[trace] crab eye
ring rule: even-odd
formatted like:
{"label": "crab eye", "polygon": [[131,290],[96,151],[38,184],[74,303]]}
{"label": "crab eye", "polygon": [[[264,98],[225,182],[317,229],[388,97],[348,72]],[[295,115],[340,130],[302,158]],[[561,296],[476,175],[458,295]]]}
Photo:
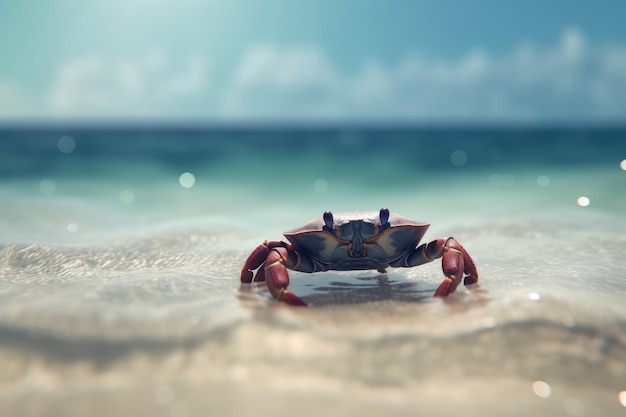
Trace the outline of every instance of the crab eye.
{"label": "crab eye", "polygon": [[325,223],[324,227],[323,225],[323,230],[330,231],[331,231],[333,226],[333,222],[334,222],[332,213],[330,211],[326,211],[323,215],[323,219]]}
{"label": "crab eye", "polygon": [[383,229],[389,227],[389,223],[388,222],[390,214],[389,210],[386,208],[381,208],[379,213],[380,221],[381,225]]}

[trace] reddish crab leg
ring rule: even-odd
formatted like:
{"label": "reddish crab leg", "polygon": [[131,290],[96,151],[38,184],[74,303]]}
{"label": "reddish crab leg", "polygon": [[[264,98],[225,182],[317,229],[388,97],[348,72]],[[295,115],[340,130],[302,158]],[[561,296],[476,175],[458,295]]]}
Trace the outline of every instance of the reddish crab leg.
{"label": "reddish crab leg", "polygon": [[[442,267],[445,276],[444,280],[437,289],[434,296],[447,296],[455,291],[457,287],[460,283],[465,272],[464,286],[477,283],[478,279],[478,274],[473,261],[470,256],[460,243],[452,238],[448,238],[443,245]],[[440,245],[443,238],[436,241]]]}
{"label": "reddish crab leg", "polygon": [[[281,241],[264,241],[251,253],[244,264],[241,273],[241,282],[246,283],[265,281],[270,292],[277,300],[296,306],[306,306],[305,302],[285,288],[289,285],[289,278],[287,269],[284,263],[288,258],[291,245]],[[257,270],[255,275],[252,271]]]}
{"label": "reddish crab leg", "polygon": [[[264,268],[260,268],[265,262],[271,249],[277,247],[287,247],[287,243],[280,241],[264,241],[254,250],[252,252],[247,259],[241,271],[241,275],[240,279],[242,283],[249,283],[253,282],[264,281]],[[258,269],[256,275],[252,274],[255,269]]]}
{"label": "reddish crab leg", "polygon": [[294,306],[307,306],[307,304],[289,290],[287,290],[289,283],[289,277],[287,268],[285,266],[285,262],[288,258],[288,249],[281,247],[277,247],[270,251],[265,263],[265,275],[267,286],[271,294],[278,300]]}
{"label": "reddish crab leg", "polygon": [[390,264],[390,266],[397,267],[411,267],[430,262],[435,259],[442,257],[442,266],[445,278],[436,291],[434,296],[446,296],[454,292],[465,274],[464,285],[469,285],[477,283],[479,278],[475,265],[470,256],[460,243],[453,238],[439,238],[428,243],[421,245],[412,252]]}

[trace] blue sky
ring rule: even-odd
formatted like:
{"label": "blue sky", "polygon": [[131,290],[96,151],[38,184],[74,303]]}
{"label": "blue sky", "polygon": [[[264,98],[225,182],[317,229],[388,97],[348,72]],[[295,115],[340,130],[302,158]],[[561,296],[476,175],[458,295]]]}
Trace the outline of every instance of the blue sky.
{"label": "blue sky", "polygon": [[2,0],[0,10],[0,122],[79,120],[98,121],[197,121],[204,122],[279,121],[483,122],[626,121],[626,3],[619,1],[494,1],[323,0],[311,1],[279,0],[108,0]]}

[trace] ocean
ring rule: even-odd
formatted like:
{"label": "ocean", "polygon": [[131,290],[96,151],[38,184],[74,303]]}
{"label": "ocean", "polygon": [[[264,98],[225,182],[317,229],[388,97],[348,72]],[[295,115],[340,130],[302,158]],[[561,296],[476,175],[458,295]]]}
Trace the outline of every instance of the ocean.
{"label": "ocean", "polygon": [[[172,127],[57,126],[0,128],[0,416],[284,416],[288,415],[431,416],[617,416],[626,414],[626,129],[603,127],[431,127],[368,127],[276,126]],[[431,225],[423,241],[454,235],[473,257],[481,277],[478,288],[462,288],[446,299],[431,297],[443,277],[440,260],[418,267],[371,271],[292,273],[290,289],[311,305],[303,309],[274,302],[263,283],[241,284],[238,275],[247,256],[263,239],[283,239],[281,234],[329,211],[376,210],[384,208]]]}

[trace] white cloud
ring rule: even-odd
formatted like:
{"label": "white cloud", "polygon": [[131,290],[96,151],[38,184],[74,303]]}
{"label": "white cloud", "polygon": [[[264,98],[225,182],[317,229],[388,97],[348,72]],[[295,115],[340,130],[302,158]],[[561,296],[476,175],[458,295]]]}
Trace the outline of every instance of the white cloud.
{"label": "white cloud", "polygon": [[161,50],[128,59],[115,60],[99,56],[81,57],[62,64],[45,99],[29,97],[17,83],[0,80],[0,118],[7,119],[23,117],[113,118],[186,117],[237,120],[290,120],[467,121],[626,120],[626,44],[594,45],[577,28],[566,28],[551,47],[541,47],[526,39],[508,53],[496,55],[479,46],[452,60],[409,53],[393,65],[369,56],[355,72],[342,71],[322,49],[316,46],[288,48],[268,44],[254,46],[245,51],[240,62],[224,79],[214,82],[209,66],[216,58],[203,55],[189,56],[175,61]]}
{"label": "white cloud", "polygon": [[471,120],[494,121],[547,120],[600,120],[604,118],[626,118],[626,46],[606,48],[593,48],[588,45],[583,34],[575,28],[566,28],[553,48],[541,49],[526,41],[507,55],[495,56],[480,48],[474,49],[454,62],[416,55],[408,55],[395,66],[386,66],[374,59],[369,59],[356,75],[340,73],[323,51],[317,48],[285,49],[266,45],[248,50],[236,71],[232,84],[224,93],[224,114],[229,117],[244,118],[307,118],[314,119],[333,118],[399,120]]}
{"label": "white cloud", "polygon": [[375,111],[382,105],[387,105],[393,100],[394,90],[394,81],[391,76],[379,63],[374,60],[369,60],[351,84],[349,93],[353,104],[358,111],[369,112]]}
{"label": "white cloud", "polygon": [[48,108],[52,115],[63,117],[112,118],[144,117],[178,115],[177,111],[181,104],[202,97],[206,92],[208,84],[208,68],[205,60],[198,57],[190,58],[184,67],[175,71],[162,53],[154,53],[133,61],[116,62],[97,57],[86,57],[67,62],[60,68],[47,101]]}
{"label": "white cloud", "polygon": [[119,64],[117,71],[117,75],[121,87],[130,97],[138,97],[144,94],[145,89],[144,78],[140,69],[135,65],[128,63]]}
{"label": "white cloud", "polygon": [[235,73],[234,80],[236,86],[246,88],[255,88],[268,85],[275,87],[291,89],[314,88],[325,88],[334,82],[334,72],[325,55],[316,47],[304,47],[300,49],[288,50],[282,50],[271,45],[263,45],[248,50],[243,59],[243,63]]}
{"label": "white cloud", "polygon": [[565,63],[574,65],[578,63],[583,59],[585,52],[585,42],[583,34],[577,28],[568,28],[563,31],[560,44],[559,52],[562,58]]}
{"label": "white cloud", "polygon": [[49,100],[53,109],[61,114],[72,114],[85,112],[100,111],[107,107],[111,100],[111,90],[106,84],[111,81],[107,77],[103,61],[95,58],[88,58],[71,62],[62,67],[58,75],[57,81]]}
{"label": "white cloud", "polygon": [[344,88],[327,58],[320,49],[312,47],[290,50],[282,50],[273,46],[263,45],[251,49],[245,53],[241,64],[234,72],[232,83],[223,98],[221,111],[225,117],[258,118],[291,116],[298,117],[329,117],[341,111],[342,105],[340,92]]}

